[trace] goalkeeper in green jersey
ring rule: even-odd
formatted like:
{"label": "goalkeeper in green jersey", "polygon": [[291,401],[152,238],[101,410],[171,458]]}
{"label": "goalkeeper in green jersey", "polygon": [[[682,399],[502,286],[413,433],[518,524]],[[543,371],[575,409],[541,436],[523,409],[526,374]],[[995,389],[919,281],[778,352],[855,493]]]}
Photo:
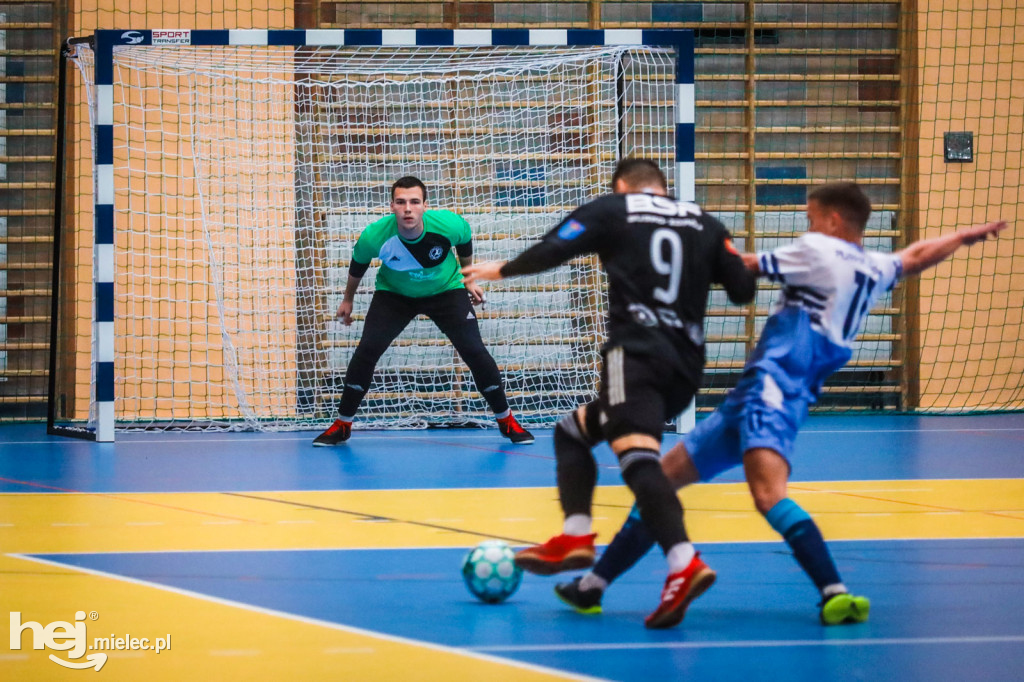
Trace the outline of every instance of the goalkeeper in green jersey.
{"label": "goalkeeper in green jersey", "polygon": [[376,279],[376,288],[366,314],[363,335],[349,362],[337,417],[329,428],[314,439],[313,446],[333,446],[348,440],[355,414],[371,384],[377,362],[393,341],[417,315],[426,315],[448,337],[470,369],[478,388],[493,412],[502,434],[514,443],[533,443],[534,437],[520,425],[511,413],[497,365],[483,344],[473,305],[483,302],[483,292],[478,284],[463,285],[461,267],[472,264],[472,237],[469,224],[460,216],[448,210],[426,210],[427,190],[423,182],[407,175],[394,183],[390,207],[392,214],[373,223],[363,230],[354,248],[344,296],[336,315],[346,326],[351,324],[355,293],[372,260],[379,256],[381,263]]}

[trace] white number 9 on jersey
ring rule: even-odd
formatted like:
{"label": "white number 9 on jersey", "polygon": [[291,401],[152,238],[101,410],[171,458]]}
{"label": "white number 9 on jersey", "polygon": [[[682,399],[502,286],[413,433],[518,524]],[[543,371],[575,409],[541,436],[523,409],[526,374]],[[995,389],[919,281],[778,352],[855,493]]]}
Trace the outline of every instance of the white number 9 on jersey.
{"label": "white number 9 on jersey", "polygon": [[[656,272],[669,278],[667,287],[656,287],[653,292],[653,297],[663,303],[670,305],[677,299],[681,278],[681,272],[683,256],[683,246],[681,238],[675,231],[664,228],[658,228],[652,233],[650,245],[650,255],[652,266]],[[668,259],[665,258],[663,243],[669,246],[669,252]]]}

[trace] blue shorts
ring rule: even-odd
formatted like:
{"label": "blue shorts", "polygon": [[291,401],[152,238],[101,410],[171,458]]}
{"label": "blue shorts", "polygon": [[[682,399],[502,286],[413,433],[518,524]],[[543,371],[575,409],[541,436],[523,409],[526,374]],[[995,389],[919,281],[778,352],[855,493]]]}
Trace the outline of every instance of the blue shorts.
{"label": "blue shorts", "polygon": [[756,373],[744,377],[719,408],[684,437],[684,445],[700,476],[700,481],[707,481],[730,469],[742,465],[744,453],[753,448],[769,448],[779,453],[789,462],[796,434],[807,413],[807,403],[800,399],[786,399],[770,375],[763,373]]}

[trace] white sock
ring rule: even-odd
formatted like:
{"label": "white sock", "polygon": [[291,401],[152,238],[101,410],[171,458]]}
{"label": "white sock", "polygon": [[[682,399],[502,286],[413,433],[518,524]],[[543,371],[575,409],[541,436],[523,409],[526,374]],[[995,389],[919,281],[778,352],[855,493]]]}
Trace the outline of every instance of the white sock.
{"label": "white sock", "polygon": [[500,420],[505,419],[511,415],[511,409],[509,408],[504,411],[500,413],[495,413],[494,416],[496,420]]}
{"label": "white sock", "polygon": [[839,594],[847,593],[848,591],[843,583],[837,583],[825,586],[821,591],[822,597],[826,601],[833,596]]}
{"label": "white sock", "polygon": [[688,542],[683,542],[672,546],[666,556],[669,566],[669,573],[672,574],[682,571],[687,567],[696,555],[695,549],[692,543]]}
{"label": "white sock", "polygon": [[571,514],[564,520],[563,531],[564,535],[579,536],[591,535],[592,531],[592,520],[590,516],[585,514]]}
{"label": "white sock", "polygon": [[608,581],[592,572],[587,572],[582,578],[579,585],[580,589],[583,590],[597,589],[603,592],[608,587]]}

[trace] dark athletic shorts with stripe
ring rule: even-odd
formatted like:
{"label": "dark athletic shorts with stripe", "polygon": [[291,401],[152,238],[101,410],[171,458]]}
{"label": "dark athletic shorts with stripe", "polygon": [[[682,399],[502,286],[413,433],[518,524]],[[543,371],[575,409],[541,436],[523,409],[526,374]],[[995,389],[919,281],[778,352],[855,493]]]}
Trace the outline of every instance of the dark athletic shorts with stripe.
{"label": "dark athletic shorts with stripe", "polygon": [[697,389],[688,378],[666,366],[656,358],[643,355],[631,355],[619,346],[604,350],[599,398],[602,413],[601,420],[604,439],[609,442],[626,435],[637,433],[651,435],[660,441],[667,421],[673,419],[689,405]]}

